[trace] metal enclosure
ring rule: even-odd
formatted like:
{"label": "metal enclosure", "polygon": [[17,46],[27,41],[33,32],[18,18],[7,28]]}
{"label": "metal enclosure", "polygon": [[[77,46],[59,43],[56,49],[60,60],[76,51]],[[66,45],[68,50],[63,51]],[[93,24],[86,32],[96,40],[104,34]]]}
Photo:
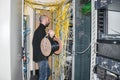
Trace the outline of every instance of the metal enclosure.
{"label": "metal enclosure", "polygon": [[82,6],[90,0],[75,0],[75,28],[74,26],[75,30],[75,62],[74,66],[75,64],[74,68],[75,72],[74,70],[74,80],[90,80],[90,54],[91,56],[90,52],[91,38],[91,13],[85,14],[82,13]]}
{"label": "metal enclosure", "polygon": [[22,0],[4,0],[0,2],[0,22],[1,26],[0,33],[1,40],[0,41],[0,54],[1,52],[0,60],[0,64],[1,64],[0,69],[1,73],[0,71],[0,80],[22,80],[22,68],[21,64],[22,66],[21,59],[21,40],[22,42],[21,37],[23,36],[21,36],[22,16]]}
{"label": "metal enclosure", "polygon": [[91,49],[91,67],[90,80],[109,80],[107,79],[114,80],[119,80],[120,78],[120,60],[119,56],[120,50],[119,51],[120,37],[120,31],[119,24],[120,4],[119,6],[120,2],[119,0],[92,0],[92,11],[91,26],[92,31],[91,34],[91,43],[92,41]]}

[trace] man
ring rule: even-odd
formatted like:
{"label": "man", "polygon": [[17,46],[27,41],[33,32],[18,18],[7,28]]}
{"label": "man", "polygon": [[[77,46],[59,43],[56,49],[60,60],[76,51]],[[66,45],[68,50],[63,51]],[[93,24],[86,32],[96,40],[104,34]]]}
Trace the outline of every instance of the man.
{"label": "man", "polygon": [[50,75],[50,70],[48,62],[48,57],[45,57],[42,53],[40,49],[40,45],[41,41],[46,35],[46,30],[45,32],[46,27],[49,27],[47,26],[51,23],[50,22],[47,16],[46,15],[42,15],[42,17],[41,15],[39,19],[40,23],[39,27],[35,30],[33,38],[33,43],[32,41],[33,47],[33,61],[37,63],[38,63],[39,67],[39,80],[48,80],[48,79]]}

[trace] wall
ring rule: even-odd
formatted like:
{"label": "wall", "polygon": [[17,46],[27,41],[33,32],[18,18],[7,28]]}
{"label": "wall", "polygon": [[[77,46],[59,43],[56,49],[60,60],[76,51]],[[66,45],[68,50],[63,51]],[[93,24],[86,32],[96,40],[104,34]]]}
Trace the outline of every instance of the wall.
{"label": "wall", "polygon": [[10,56],[11,54],[10,58],[11,56],[11,80],[22,80],[22,64],[21,60],[22,62],[21,57],[21,53],[22,55],[21,49],[22,41],[21,43],[22,39],[22,34],[21,36],[22,32],[21,34],[22,24],[22,0],[11,0],[11,7],[10,5],[11,9],[10,22],[11,23],[10,26],[10,47],[11,51]]}
{"label": "wall", "polygon": [[10,80],[11,79],[10,72],[10,0],[4,0],[0,1],[0,52],[1,56],[0,57],[0,80]]}

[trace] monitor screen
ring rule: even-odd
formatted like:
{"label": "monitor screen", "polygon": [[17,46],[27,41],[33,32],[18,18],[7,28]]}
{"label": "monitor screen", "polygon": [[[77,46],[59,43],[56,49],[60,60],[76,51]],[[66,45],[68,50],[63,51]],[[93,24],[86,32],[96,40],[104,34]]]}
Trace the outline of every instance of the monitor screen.
{"label": "monitor screen", "polygon": [[107,30],[108,35],[120,35],[120,12],[118,11],[108,11],[108,32]]}

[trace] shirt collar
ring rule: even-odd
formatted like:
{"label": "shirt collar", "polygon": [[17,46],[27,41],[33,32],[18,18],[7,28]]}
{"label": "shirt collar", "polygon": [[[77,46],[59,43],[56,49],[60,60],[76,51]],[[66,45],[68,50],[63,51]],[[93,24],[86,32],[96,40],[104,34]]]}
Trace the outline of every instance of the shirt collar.
{"label": "shirt collar", "polygon": [[47,29],[46,28],[43,24],[40,23],[39,27],[43,29]]}

